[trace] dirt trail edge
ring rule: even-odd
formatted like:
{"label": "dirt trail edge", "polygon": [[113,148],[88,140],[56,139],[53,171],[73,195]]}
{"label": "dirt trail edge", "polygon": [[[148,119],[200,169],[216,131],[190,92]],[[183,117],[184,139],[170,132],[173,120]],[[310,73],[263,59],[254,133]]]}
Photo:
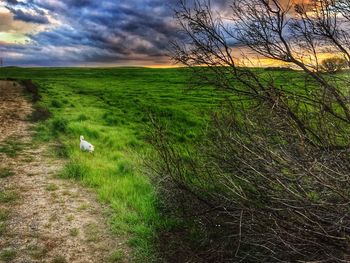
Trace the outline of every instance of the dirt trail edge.
{"label": "dirt trail edge", "polygon": [[19,262],[23,263],[40,262],[60,263],[69,262],[83,263],[124,262],[131,262],[130,254],[124,238],[118,238],[111,234],[106,218],[108,209],[97,202],[94,193],[73,181],[57,179],[56,175],[64,164],[62,160],[55,159],[48,152],[49,146],[43,145],[34,147],[31,143],[32,134],[31,129],[33,124],[25,120],[32,111],[32,105],[23,97],[23,89],[18,83],[9,81],[0,81],[0,262]]}

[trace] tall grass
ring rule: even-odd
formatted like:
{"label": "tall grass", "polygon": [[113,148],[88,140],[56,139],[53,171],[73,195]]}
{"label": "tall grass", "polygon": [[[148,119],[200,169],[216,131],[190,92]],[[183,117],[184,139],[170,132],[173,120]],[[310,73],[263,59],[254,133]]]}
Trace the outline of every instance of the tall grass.
{"label": "tall grass", "polygon": [[[196,132],[205,125],[207,114],[220,100],[210,88],[190,93],[184,92],[186,71],[171,69],[128,69],[124,68],[112,69],[78,69],[64,68],[60,69],[36,68],[27,69],[13,68],[1,68],[0,77],[9,77],[19,79],[32,79],[35,84],[39,85],[39,92],[42,97],[35,107],[49,110],[52,115],[48,120],[38,118],[36,139],[41,142],[58,141],[63,145],[56,149],[58,156],[69,158],[61,176],[78,180],[87,186],[94,188],[101,202],[109,204],[113,211],[110,221],[114,232],[129,236],[129,245],[134,248],[136,259],[141,262],[152,262],[158,259],[155,242],[158,229],[171,226],[171,220],[161,215],[156,194],[156,189],[143,171],[143,159],[150,150],[145,136],[148,123],[148,114],[152,113],[166,122],[170,128],[169,130],[179,143],[189,143],[195,138]],[[81,152],[79,148],[79,135],[82,135],[95,146],[95,152],[91,154]]]}

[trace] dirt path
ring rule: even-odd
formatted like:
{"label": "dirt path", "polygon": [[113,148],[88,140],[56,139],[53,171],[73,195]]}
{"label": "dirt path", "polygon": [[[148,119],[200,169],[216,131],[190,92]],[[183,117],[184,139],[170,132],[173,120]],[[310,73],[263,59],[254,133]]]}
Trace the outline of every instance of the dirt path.
{"label": "dirt path", "polygon": [[26,119],[32,110],[31,105],[23,96],[21,87],[14,82],[0,81],[0,262],[19,262],[23,263],[42,262],[62,263],[67,262],[87,263],[92,262],[130,262],[130,255],[124,240],[117,238],[109,233],[109,227],[105,220],[107,209],[103,207],[96,201],[93,193],[71,181],[58,179],[56,175],[63,165],[62,161],[57,160],[50,155],[47,146],[32,147],[31,142],[31,124]]}

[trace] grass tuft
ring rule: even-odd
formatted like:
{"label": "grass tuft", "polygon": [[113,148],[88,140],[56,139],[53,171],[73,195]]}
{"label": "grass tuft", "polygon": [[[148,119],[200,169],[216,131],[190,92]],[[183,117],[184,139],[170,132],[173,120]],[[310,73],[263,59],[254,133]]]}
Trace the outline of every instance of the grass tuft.
{"label": "grass tuft", "polygon": [[27,250],[29,255],[34,259],[38,260],[42,259],[47,255],[48,251],[46,248],[35,245],[32,245],[27,248]]}
{"label": "grass tuft", "polygon": [[71,229],[70,229],[69,233],[70,231],[70,236],[74,237],[78,236],[79,232],[79,229],[75,228]]}
{"label": "grass tuft", "polygon": [[15,174],[14,171],[10,170],[12,169],[6,168],[0,168],[0,178],[6,178],[14,175]]}
{"label": "grass tuft", "polygon": [[8,139],[8,140],[1,144],[0,147],[0,153],[4,153],[5,154],[9,157],[13,158],[17,156],[20,151],[23,150],[24,146],[23,144],[19,142],[14,139]]}
{"label": "grass tuft", "polygon": [[52,121],[52,130],[53,134],[64,133],[67,131],[68,123],[69,122],[65,119],[61,118],[57,118]]}
{"label": "grass tuft", "polygon": [[50,183],[52,184],[47,185],[45,189],[48,191],[54,191],[58,190],[58,186],[54,184]]}
{"label": "grass tuft", "polygon": [[117,250],[113,252],[110,256],[108,262],[111,263],[117,263],[122,262],[125,256],[123,251],[121,250]]}
{"label": "grass tuft", "polygon": [[15,201],[18,197],[17,193],[13,191],[0,191],[0,203],[7,203]]}
{"label": "grass tuft", "polygon": [[7,221],[9,214],[8,216],[8,211],[1,209],[0,210],[0,236],[1,236],[5,233],[6,229],[6,219]]}
{"label": "grass tuft", "polygon": [[77,119],[77,121],[85,121],[90,119],[84,114],[80,114]]}
{"label": "grass tuft", "polygon": [[94,224],[95,223],[89,223],[85,228],[85,237],[88,242],[96,242],[98,241],[100,237],[100,233],[98,225]]}
{"label": "grass tuft", "polygon": [[62,175],[63,178],[78,179],[82,179],[87,175],[89,170],[88,169],[85,165],[80,162],[76,160],[73,160],[66,164],[66,165],[61,175]]}
{"label": "grass tuft", "polygon": [[53,101],[52,99],[51,105],[52,107],[57,108],[61,108],[63,106],[61,102],[58,100],[54,99]]}
{"label": "grass tuft", "polygon": [[1,209],[0,210],[0,221],[5,221],[8,217],[8,211]]}
{"label": "grass tuft", "polygon": [[14,249],[8,248],[9,249],[5,249],[0,252],[0,259],[4,261],[5,262],[10,262],[15,259],[16,255],[16,251]]}
{"label": "grass tuft", "polygon": [[59,158],[63,158],[65,159],[69,157],[69,151],[67,147],[63,144],[59,142],[54,146],[54,151],[57,157]]}
{"label": "grass tuft", "polygon": [[0,221],[0,236],[1,236],[5,233],[6,229],[6,223],[2,221]]}
{"label": "grass tuft", "polygon": [[61,256],[57,256],[50,262],[53,263],[67,263],[67,259],[66,261],[65,257],[60,255]]}

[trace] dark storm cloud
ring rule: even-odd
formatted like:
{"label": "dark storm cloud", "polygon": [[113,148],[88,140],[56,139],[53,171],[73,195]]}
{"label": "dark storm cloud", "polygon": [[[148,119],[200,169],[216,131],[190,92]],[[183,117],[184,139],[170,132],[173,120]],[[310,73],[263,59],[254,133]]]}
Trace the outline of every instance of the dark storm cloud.
{"label": "dark storm cloud", "polygon": [[7,4],[16,5],[20,3],[16,0],[6,0],[3,2],[9,3]]}
{"label": "dark storm cloud", "polygon": [[5,0],[6,5],[5,6],[13,15],[14,19],[29,23],[42,24],[47,24],[50,22],[49,21],[43,9],[41,9],[36,6],[32,2],[32,1],[25,2],[14,0]]}
{"label": "dark storm cloud", "polygon": [[[54,65],[62,63],[73,64],[83,64],[87,62],[124,64],[129,61],[139,61],[146,64],[147,60],[151,63],[165,63],[170,41],[180,38],[176,25],[172,19],[174,6],[177,0],[73,0],[5,0],[7,7],[17,20],[45,25],[52,21],[58,22],[58,26],[53,26],[39,33],[34,33],[27,35],[31,42],[27,44],[18,52],[23,54],[22,60],[17,63],[28,64],[34,63]],[[228,1],[221,0],[214,4],[221,6]]]}
{"label": "dark storm cloud", "polygon": [[30,23],[44,24],[48,24],[49,22],[48,18],[43,14],[38,13],[40,12],[33,13],[25,12],[20,9],[18,10],[8,7],[8,8],[13,15],[15,20],[19,20]]}

